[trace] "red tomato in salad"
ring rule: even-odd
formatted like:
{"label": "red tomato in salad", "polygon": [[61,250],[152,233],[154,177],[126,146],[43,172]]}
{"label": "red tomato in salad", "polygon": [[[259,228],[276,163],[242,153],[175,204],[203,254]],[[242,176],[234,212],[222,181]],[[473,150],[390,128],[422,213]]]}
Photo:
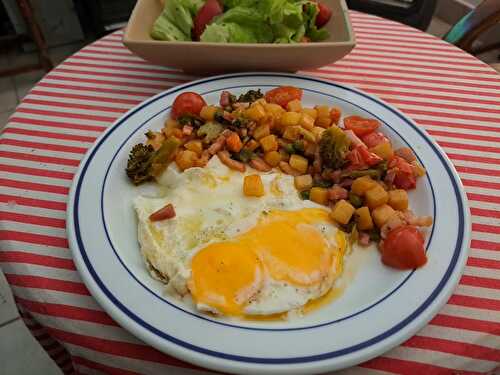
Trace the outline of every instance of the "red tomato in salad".
{"label": "red tomato in salad", "polygon": [[377,155],[369,151],[365,145],[360,144],[353,149],[351,151],[347,156],[347,158],[351,163],[350,165],[351,169],[355,170],[373,166],[384,160]]}
{"label": "red tomato in salad", "polygon": [[382,262],[388,266],[400,269],[412,269],[422,267],[427,261],[424,246],[424,237],[420,231],[414,226],[404,225],[390,231],[381,246]]}
{"label": "red tomato in salad", "polygon": [[361,139],[365,145],[369,148],[375,147],[379,144],[389,141],[389,140],[384,134],[380,132],[374,131],[363,136]]}
{"label": "red tomato in salad", "polygon": [[394,156],[394,157],[390,159],[388,165],[389,169],[395,168],[396,172],[395,177],[393,181],[394,186],[400,189],[408,190],[416,188],[416,177],[412,165],[402,158],[398,156]]}
{"label": "red tomato in salad", "polygon": [[205,100],[198,94],[193,92],[186,92],[177,96],[173,103],[171,115],[172,119],[176,119],[180,116],[186,114],[199,115],[201,110],[206,104]]}
{"label": "red tomato in salad", "polygon": [[205,31],[206,25],[210,23],[214,17],[218,15],[223,13],[223,8],[217,0],[207,0],[203,6],[200,9],[194,19],[193,36],[195,40],[199,40],[200,36]]}
{"label": "red tomato in salad", "polygon": [[367,119],[360,116],[349,116],[344,119],[344,127],[349,130],[351,130],[358,136],[363,136],[368,134],[376,130],[380,125],[379,121],[375,119]]}
{"label": "red tomato in salad", "polygon": [[301,100],[303,93],[301,89],[295,87],[289,86],[281,86],[267,92],[265,95],[265,100],[269,103],[274,103],[279,105],[286,109],[287,104],[291,101],[296,99]]}
{"label": "red tomato in salad", "polygon": [[331,9],[328,6],[321,2],[316,3],[318,4],[319,11],[315,21],[315,24],[317,28],[321,28],[322,27],[330,20],[332,13]]}

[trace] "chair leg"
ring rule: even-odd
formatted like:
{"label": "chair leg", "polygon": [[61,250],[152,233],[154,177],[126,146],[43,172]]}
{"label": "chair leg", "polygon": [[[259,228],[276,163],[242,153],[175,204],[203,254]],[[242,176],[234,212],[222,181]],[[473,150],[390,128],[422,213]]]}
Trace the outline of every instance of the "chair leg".
{"label": "chair leg", "polygon": [[53,64],[48,53],[47,45],[42,32],[33,14],[32,8],[28,0],[17,0],[18,5],[20,9],[22,15],[27,25],[30,29],[31,34],[36,45],[37,45],[40,65],[44,70],[48,72],[53,68]]}

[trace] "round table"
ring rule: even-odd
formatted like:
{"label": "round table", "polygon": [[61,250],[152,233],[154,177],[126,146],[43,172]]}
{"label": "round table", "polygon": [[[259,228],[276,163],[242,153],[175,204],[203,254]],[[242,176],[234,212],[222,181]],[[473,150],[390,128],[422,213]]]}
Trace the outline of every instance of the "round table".
{"label": "round table", "polygon": [[[65,373],[156,374],[191,374],[205,371],[163,354],[144,344],[115,323],[94,300],[82,282],[72,260],[65,232],[66,203],[69,187],[83,155],[102,131],[130,108],[151,96],[174,85],[195,79],[177,70],[151,65],[128,51],[121,43],[122,33],[118,31],[84,48],[53,70],[33,88],[14,113],[0,138],[0,262],[22,315],[34,335]],[[470,254],[465,271],[453,296],[429,324],[411,339],[383,355],[344,372],[349,374],[370,373],[436,374],[493,372],[500,359],[500,76],[485,64],[455,47],[434,37],[404,25],[353,11],[351,15],[358,45],[348,56],[334,64],[304,73],[356,86],[393,104],[412,118],[439,142],[457,169],[467,192],[472,218],[472,240]]]}

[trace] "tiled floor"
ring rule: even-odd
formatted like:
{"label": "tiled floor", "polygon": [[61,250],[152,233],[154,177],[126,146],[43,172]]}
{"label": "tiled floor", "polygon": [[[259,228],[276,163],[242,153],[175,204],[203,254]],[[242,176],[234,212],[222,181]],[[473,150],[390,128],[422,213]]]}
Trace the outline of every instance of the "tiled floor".
{"label": "tiled floor", "polygon": [[[0,366],[2,375],[46,374],[50,375],[61,373],[54,363],[49,358],[31,335],[21,320],[15,307],[9,287],[0,269]],[[12,77],[0,78],[0,131],[21,100],[29,91],[44,75],[44,71],[35,71]],[[36,54],[10,54],[8,55],[0,55],[0,68],[8,65],[11,66],[36,60]],[[55,66],[82,47],[81,43],[55,48],[50,51]],[[448,30],[450,26],[444,22],[435,18],[430,25],[428,32],[439,37],[443,36]],[[486,57],[485,61],[491,58]]]}

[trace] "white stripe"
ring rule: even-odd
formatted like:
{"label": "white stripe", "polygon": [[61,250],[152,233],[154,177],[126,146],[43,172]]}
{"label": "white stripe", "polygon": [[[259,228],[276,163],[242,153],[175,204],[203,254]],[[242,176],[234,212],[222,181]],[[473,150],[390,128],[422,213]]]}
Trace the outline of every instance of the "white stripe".
{"label": "white stripe", "polygon": [[35,156],[43,157],[47,157],[69,159],[73,162],[77,162],[83,158],[84,153],[77,153],[58,151],[49,150],[41,149],[36,149],[29,147],[9,145],[4,145],[5,151],[10,151]]}
{"label": "white stripe", "polygon": [[[499,239],[499,235],[494,233],[488,233],[484,232],[472,231],[471,234],[472,239],[486,241],[488,241],[496,243],[500,243]],[[488,255],[490,252],[493,253],[489,258],[494,259],[496,259],[495,255],[496,253],[500,253],[500,251],[488,251]]]}
{"label": "white stripe", "polygon": [[57,237],[65,239],[66,237],[66,232],[64,228],[57,228],[47,227],[30,224],[15,222],[3,221],[1,225],[2,230],[7,230],[20,232],[31,233],[29,234]]}
{"label": "white stripe", "polygon": [[[76,124],[79,125],[96,126],[105,127],[110,124],[111,119],[104,121],[85,118],[72,118],[64,116],[64,111],[55,111],[58,112],[62,112],[59,114],[39,114],[27,112],[16,112],[16,116],[33,119],[45,120]],[[22,105],[22,108],[28,110],[34,107],[31,105]],[[114,116],[107,115],[106,117],[112,118]],[[47,106],[42,108],[45,110],[48,110]],[[76,132],[84,130],[75,129]],[[114,117],[118,117],[116,114]],[[54,109],[51,110],[54,111]]]}
{"label": "white stripe", "polygon": [[[475,249],[471,249],[470,252],[470,256],[487,259],[493,260],[500,261],[500,251],[488,250]],[[500,295],[499,298],[497,299],[500,299]]]}
{"label": "white stripe", "polygon": [[[10,139],[28,142],[33,142],[52,145],[73,147],[82,148],[89,148],[94,142],[89,142],[63,139],[55,138],[51,138],[47,136],[34,136],[22,134],[12,133],[5,133],[2,135],[2,139]],[[5,144],[4,147],[16,147],[9,144]],[[80,153],[74,153],[78,155]]]}
{"label": "white stripe", "polygon": [[454,294],[458,295],[462,295],[471,297],[484,298],[496,300],[500,300],[500,290],[489,288],[485,288],[468,285],[458,284]]}
{"label": "white stripe", "polygon": [[[33,190],[28,190],[20,188],[14,188],[2,186],[2,190],[1,193],[7,195],[18,196],[22,195],[24,199],[25,198],[40,199],[48,201],[59,202],[66,203],[67,199],[67,195],[46,192],[42,192]],[[14,200],[11,204],[15,204]]]}
{"label": "white stripe", "polygon": [[56,170],[61,172],[70,173],[76,173],[76,167],[64,165],[59,165],[42,163],[37,161],[33,161],[0,157],[0,164],[19,166],[39,169],[42,170]]}
{"label": "white stripe", "polygon": [[[17,205],[18,206],[13,206],[6,203],[0,202],[0,211],[5,212],[20,214],[41,216],[55,219],[66,220],[66,213],[62,211],[43,209],[45,208],[32,207]],[[3,217],[2,220],[6,220]]]}
{"label": "white stripe", "polygon": [[[34,244],[14,241],[0,241],[0,245],[3,251],[19,251],[31,253],[40,255],[45,256],[50,256],[65,259],[72,259],[72,255],[69,249],[65,248],[43,245]],[[2,267],[11,266],[14,270],[17,266],[16,263],[3,263]]]}
{"label": "white stripe", "polygon": [[[47,115],[53,117],[59,116],[64,117],[65,113],[69,114],[80,115],[87,115],[100,116],[109,118],[109,120],[100,120],[92,119],[88,121],[90,121],[107,124],[115,120],[120,117],[123,113],[110,112],[101,110],[93,109],[89,113],[89,109],[75,108],[77,107],[71,108],[60,106],[58,106],[56,101],[56,103],[52,105],[39,104],[27,103],[21,105],[22,108],[30,109],[41,110],[55,111],[60,113],[53,115]],[[74,117],[68,117],[65,122],[72,121]]]}
{"label": "white stripe", "polygon": [[47,87],[43,86],[37,86],[36,91],[40,92],[40,96],[44,96],[45,93],[55,93],[61,95],[54,98],[63,97],[67,94],[83,95],[88,97],[87,101],[95,101],[100,102],[100,98],[107,98],[122,99],[137,103],[123,104],[121,105],[127,106],[131,106],[139,104],[144,98],[149,97],[149,94],[145,95],[138,93],[136,95],[132,96],[128,94],[115,93],[111,94],[106,92],[103,92],[97,89],[94,91],[85,91],[72,88]]}
{"label": "white stripe", "polygon": [[488,321],[493,322],[500,323],[500,314],[496,311],[467,307],[463,306],[459,306],[447,304],[442,309],[439,313],[458,317],[480,320],[488,322]]}
{"label": "white stripe", "polygon": [[464,275],[466,275],[476,277],[481,277],[493,279],[498,280],[500,280],[500,273],[497,269],[493,269],[478,267],[474,267],[466,266],[464,270]]}
{"label": "white stripe", "polygon": [[[123,110],[123,113],[131,107],[131,104],[110,102],[105,101],[93,100],[76,99],[64,97],[55,97],[51,96],[35,95],[31,94],[29,100],[39,100],[56,102],[60,102],[65,104],[86,105],[90,106],[94,106],[98,105],[102,107],[107,107],[111,109]],[[116,111],[103,111],[106,113],[120,113]],[[29,105],[33,105],[31,102]],[[97,105],[96,101],[99,103]]]}

